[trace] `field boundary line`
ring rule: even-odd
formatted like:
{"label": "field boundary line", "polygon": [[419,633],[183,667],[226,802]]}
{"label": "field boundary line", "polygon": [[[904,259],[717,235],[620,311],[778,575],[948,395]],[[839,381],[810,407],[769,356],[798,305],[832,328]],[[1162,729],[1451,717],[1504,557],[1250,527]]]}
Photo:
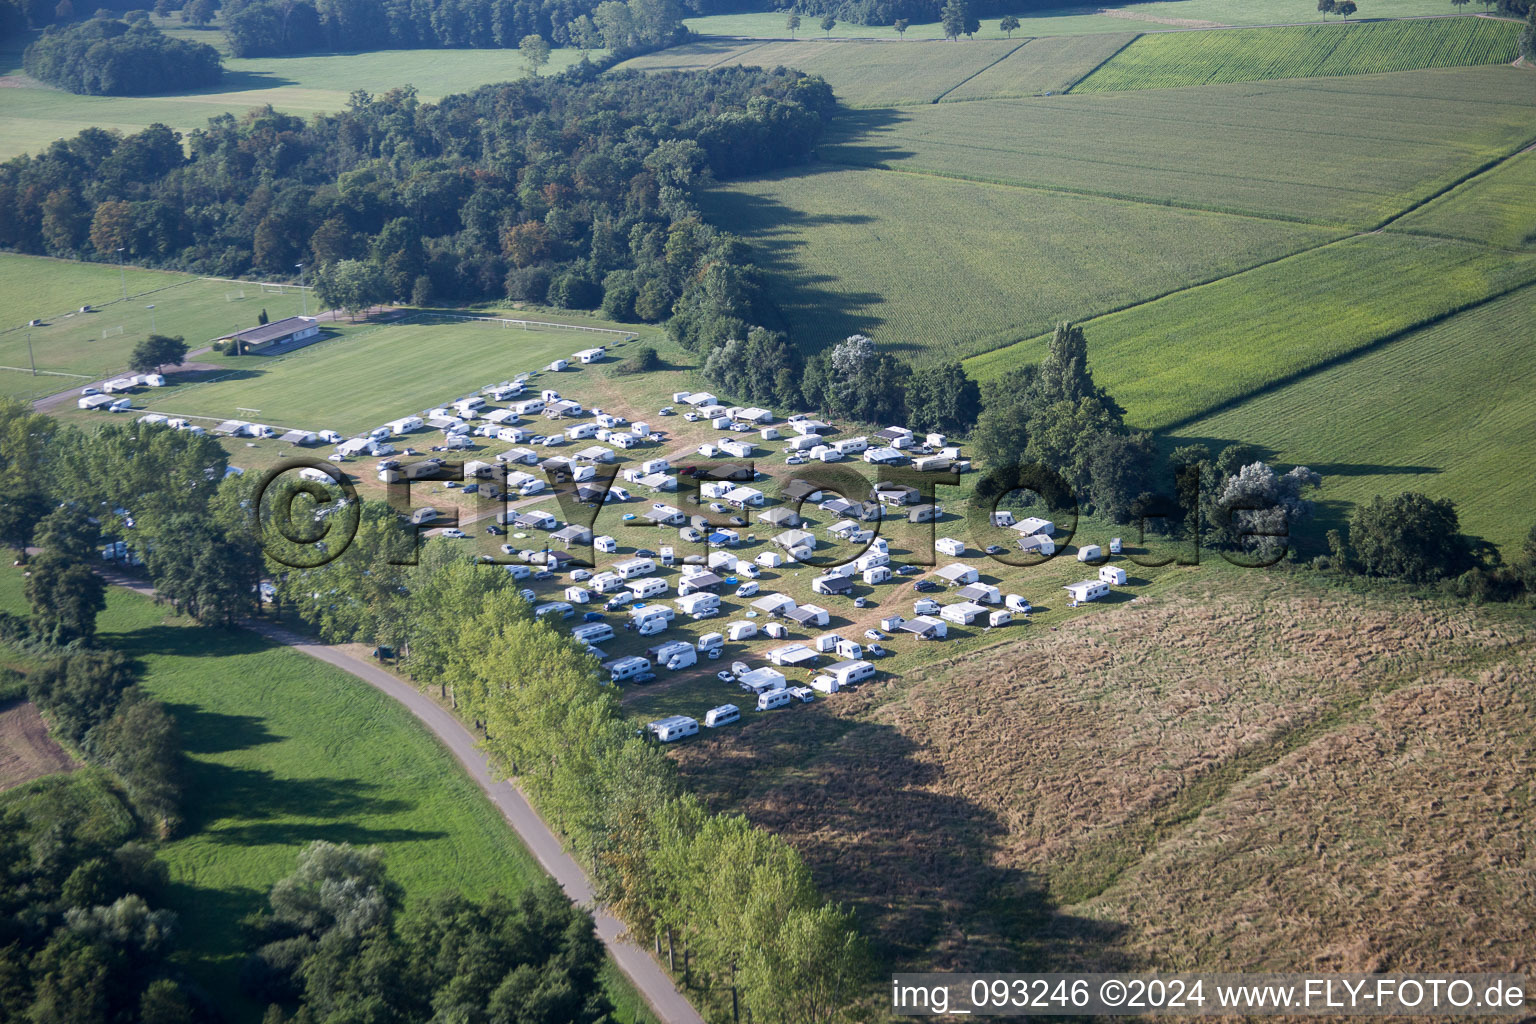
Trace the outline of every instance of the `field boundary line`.
{"label": "field boundary line", "polygon": [[1117,57],[1145,34],[1139,32],[1124,44],[1095,65],[1084,74],[1080,75],[1061,91],[1062,95],[1069,94],[1082,82],[1100,69],[1106,64]]}
{"label": "field boundary line", "polygon": [[929,102],[932,106],[940,103],[945,96],[1009,58],[1037,38],[1032,36],[1024,39],[1019,42],[1018,46],[1014,47],[1004,54],[942,92]]}
{"label": "field boundary line", "polygon": [[710,64],[705,66],[704,70],[709,70],[720,66],[729,60],[734,60],[738,61],[747,54],[768,45],[769,41],[764,40],[747,47],[736,54],[723,57],[716,61]]}
{"label": "field boundary line", "polygon": [[1376,225],[1371,231],[1383,231],[1403,218],[1432,203],[1478,178],[1491,173],[1515,158],[1532,149],[1536,149],[1536,137],[1531,137],[1508,152],[1487,161],[1478,167],[1449,183],[1444,187],[1398,211]]}
{"label": "field boundary line", "polygon": [[476,322],[498,323],[528,327],[546,327],[603,334],[616,335],[625,340],[639,337],[638,332],[535,320],[442,313],[423,312],[406,319],[434,318]]}
{"label": "field boundary line", "polygon": [[1313,364],[1211,405],[1200,411],[1147,429],[1165,433],[1185,428],[1202,419],[1228,411],[1251,400],[1277,391],[1324,371],[1344,365],[1368,354],[1381,350],[1410,334],[1472,311],[1501,298],[1536,285],[1536,268],[1531,268],[1523,280],[1492,292],[1480,298],[1462,303],[1436,314],[1420,318],[1412,323]]}

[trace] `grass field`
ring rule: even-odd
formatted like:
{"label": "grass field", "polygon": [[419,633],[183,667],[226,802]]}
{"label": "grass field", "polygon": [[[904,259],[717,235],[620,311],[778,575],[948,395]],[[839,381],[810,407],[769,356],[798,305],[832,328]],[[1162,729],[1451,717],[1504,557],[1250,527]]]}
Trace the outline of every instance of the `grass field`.
{"label": "grass field", "polygon": [[1185,426],[1164,441],[1171,446],[1202,438],[1216,444],[1239,440],[1265,447],[1282,463],[1310,465],[1325,477],[1316,532],[1341,524],[1353,503],[1368,502],[1373,496],[1414,489],[1458,503],[1463,531],[1497,543],[1507,554],[1517,549],[1536,519],[1536,479],[1528,470],[1536,459],[1536,404],[1530,400],[1536,377],[1536,289],[1526,288],[1403,337],[1383,347]]}
{"label": "grass field", "polygon": [[1367,227],[1434,195],[1475,170],[1536,141],[1530,110],[1536,106],[1536,76],[1511,67],[1437,70],[1339,79],[1222,85],[1197,89],[991,101],[854,113],[843,118],[845,138],[822,147],[821,159],[976,179],[1140,198],[1151,201]]}
{"label": "grass field", "polygon": [[844,104],[854,107],[898,106],[930,103],[1005,58],[1026,44],[1022,36],[1012,41],[972,41],[962,44],[943,41],[896,43],[868,41],[835,41],[807,40],[740,46],[705,41],[640,57],[625,63],[624,68],[685,70],[723,65],[789,66],[824,77]]}
{"label": "grass field", "polygon": [[[243,954],[239,918],[262,907],[270,884],[291,871],[301,847],[317,839],[383,847],[391,877],[405,887],[408,902],[446,890],[482,896],[494,889],[513,893],[541,874],[537,863],[449,753],[399,705],[344,673],[246,632],[196,627],[129,591],[111,589],[99,625],[104,641],[143,662],[145,689],[169,706],[181,726],[187,757],[183,835],[161,847],[173,880],[172,904],[179,917],[189,970],[237,1020],[257,1020],[262,1009],[240,1001],[235,981]],[[19,571],[8,568],[0,573],[0,607],[13,612],[25,609]],[[614,997],[634,1007],[634,992],[619,981]]]}
{"label": "grass field", "polygon": [[772,296],[795,341],[808,353],[859,331],[915,360],[968,355],[1047,329],[1056,319],[1085,317],[1249,266],[1271,255],[1320,244],[1337,233],[1309,226],[880,171],[845,169],[747,182],[714,192],[705,203],[706,214],[743,232],[760,254],[759,265],[770,271]]}
{"label": "grass field", "polygon": [[1446,67],[1510,63],[1518,54],[1519,25],[1512,21],[1475,18],[1452,18],[1209,32],[1161,33],[1140,37],[1072,88],[1075,93],[1086,93],[1169,88],[1259,80],[1355,75]]}
{"label": "grass field", "polygon": [[[1168,2],[1136,3],[1110,8],[1115,14],[1096,13],[1106,9],[1098,6],[1065,6],[1053,9],[1028,9],[1014,12],[1021,24],[1013,38],[1023,37],[1125,32],[1129,29],[1153,31],[1197,25],[1261,25],[1324,21],[1312,6],[1285,0],[1172,0]],[[788,39],[784,13],[743,13],[686,19],[687,26],[701,35]],[[1396,18],[1450,15],[1455,10],[1442,0],[1386,0],[1361,13],[1370,18]],[[898,38],[890,26],[867,26],[840,22],[832,32],[833,38]],[[943,39],[940,23],[911,24],[905,35],[906,39]],[[1005,38],[998,26],[999,15],[983,19],[977,39]],[[798,34],[801,38],[822,37],[814,18],[805,17]]]}
{"label": "grass field", "polygon": [[1471,180],[1393,223],[1391,228],[1475,240],[1506,247],[1528,247],[1536,243],[1536,204],[1531,199],[1536,193],[1536,152],[1526,152]]}
{"label": "grass field", "polygon": [[551,361],[615,336],[556,329],[527,329],[432,320],[421,320],[345,336],[276,358],[246,357],[229,362],[235,368],[222,380],[154,390],[134,403],[158,412],[218,419],[253,417],[240,409],[257,409],[262,422],[309,429],[333,429],[348,435],[370,429],[388,420],[417,413]]}
{"label": "grass field", "polygon": [[[0,160],[43,149],[56,138],[73,136],[90,125],[132,133],[159,121],[183,133],[204,127],[211,117],[267,105],[302,117],[342,109],[354,89],[379,93],[398,86],[414,85],[425,100],[467,91],[481,85],[524,77],[527,67],[516,49],[481,50],[435,49],[316,55],[285,58],[225,58],[226,75],[217,89],[150,97],[98,97],[73,95],[21,77],[13,81],[0,80]],[[555,49],[544,73],[552,73],[580,61],[580,50]],[[199,41],[217,42],[218,34],[199,33]]]}
{"label": "grass field", "polygon": [[[1149,430],[1166,428],[1405,330],[1536,279],[1536,257],[1518,256],[1460,242],[1403,235],[1377,235],[1352,238],[1084,324],[1096,378],[1128,409],[1127,420]],[[983,380],[1044,354],[1044,337],[968,360],[967,369]]]}
{"label": "grass field", "polygon": [[[262,308],[274,319],[300,314],[304,298],[295,285],[283,286],[281,291],[265,291],[257,282],[234,282],[126,266],[121,274],[115,264],[85,263],[0,253],[0,366],[26,368],[32,358],[39,369],[98,378],[123,369],[134,345],[154,329],[162,334],[183,336],[192,350],[202,347],[221,334],[255,325]],[[0,394],[32,394],[52,392],[75,382],[55,377],[34,377],[18,370],[0,370]],[[33,318],[45,321],[36,329],[23,326]],[[83,304],[93,307],[90,313],[75,313]],[[121,298],[125,283],[129,298]]]}
{"label": "grass field", "polygon": [[1038,38],[944,95],[943,102],[980,99],[1025,97],[1064,91],[1135,38],[1131,33],[1107,34]]}
{"label": "grass field", "polygon": [[[1532,795],[1519,780],[1531,761],[1531,629],[1380,595],[1342,593],[1263,571],[1212,573],[1203,567],[1180,572],[1181,582],[1110,610],[907,674],[898,685],[868,685],[798,712],[677,749],[689,782],[723,809],[744,811],[802,848],[826,892],[855,904],[895,969],[1002,970],[1302,969],[1313,961],[1355,971],[1391,937],[1403,937],[1404,962],[1530,963],[1525,920],[1536,905],[1520,855],[1485,861],[1473,849],[1520,849]],[[1485,706],[1492,717],[1473,731],[1477,760],[1461,760],[1454,727],[1417,734],[1413,700],[1460,690],[1456,701],[1427,701],[1451,721],[1468,722]],[[1436,906],[1436,936],[1408,941],[1392,907],[1410,891]],[[1419,857],[1380,857],[1375,843],[1351,857],[1351,841],[1367,835],[1419,850],[1444,869],[1424,886]],[[1372,727],[1390,720],[1375,754],[1345,764],[1331,756],[1341,739],[1370,739]],[[1230,839],[1214,821],[1240,833],[1244,871],[1221,865]],[[1350,769],[1382,802],[1358,800]],[[1134,903],[1143,892],[1163,912],[1155,915]],[[1150,873],[1180,852],[1189,864]],[[1443,912],[1462,901],[1478,915]],[[1473,813],[1505,799],[1504,812]],[[1347,943],[1359,931],[1382,941]]]}

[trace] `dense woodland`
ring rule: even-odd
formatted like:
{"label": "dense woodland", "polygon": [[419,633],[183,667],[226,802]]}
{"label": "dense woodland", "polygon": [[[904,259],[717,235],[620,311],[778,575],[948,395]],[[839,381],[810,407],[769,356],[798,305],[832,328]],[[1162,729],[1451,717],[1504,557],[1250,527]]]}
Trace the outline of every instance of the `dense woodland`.
{"label": "dense woodland", "polygon": [[223,72],[217,50],[206,44],[170,38],[144,20],[131,24],[107,18],[96,18],[64,27],[51,27],[24,51],[23,68],[32,77],[75,93],[91,95],[143,95],[187,90],[217,85]]}

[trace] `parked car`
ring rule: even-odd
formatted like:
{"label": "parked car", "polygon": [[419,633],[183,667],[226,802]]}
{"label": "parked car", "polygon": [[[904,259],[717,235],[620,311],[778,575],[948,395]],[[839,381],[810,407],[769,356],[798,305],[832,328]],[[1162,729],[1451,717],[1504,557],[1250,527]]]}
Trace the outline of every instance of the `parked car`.
{"label": "parked car", "polygon": [[722,670],[717,673],[717,678],[723,682],[731,682],[735,681],[735,674],[728,670]]}
{"label": "parked car", "polygon": [[868,602],[866,597],[861,596],[854,599],[853,603],[855,608],[863,608],[867,606]]}
{"label": "parked car", "polygon": [[588,570],[579,568],[572,571],[570,578],[573,582],[580,582],[590,579],[592,575]]}
{"label": "parked car", "polygon": [[635,557],[644,558],[656,558],[656,553],[650,549],[646,548],[640,548],[635,551]]}
{"label": "parked car", "polygon": [[512,555],[516,554],[518,550],[515,546],[509,543],[500,545],[500,549],[503,554]]}
{"label": "parked car", "polygon": [[657,677],[654,672],[647,671],[633,677],[630,682],[637,685],[646,684],[655,680]]}
{"label": "parked car", "polygon": [[548,570],[540,570],[532,575],[532,579],[536,581],[542,581],[555,578],[555,573]]}
{"label": "parked car", "polygon": [[472,493],[478,493],[480,484],[476,483],[470,483],[463,486],[463,492],[467,494]]}
{"label": "parked car", "polygon": [[488,534],[500,536],[505,534],[505,530],[501,527],[494,524],[486,526],[486,531]]}
{"label": "parked car", "polygon": [[866,646],[863,652],[867,657],[880,658],[886,656],[889,652],[877,643],[873,643]]}
{"label": "parked car", "polygon": [[865,631],[864,636],[868,639],[874,641],[882,641],[888,639],[887,635],[880,630],[871,628]]}
{"label": "parked car", "polygon": [[790,455],[786,460],[786,465],[799,465],[803,464],[807,461],[803,456],[797,455]]}
{"label": "parked car", "polygon": [[728,521],[732,526],[743,527],[747,525],[746,520],[739,516],[731,516]]}
{"label": "parked car", "polygon": [[898,575],[911,575],[920,572],[919,568],[912,565],[905,564],[897,566],[895,570]]}
{"label": "parked car", "polygon": [[718,502],[711,502],[709,506],[712,511],[719,513],[724,513],[726,510],[726,506]]}
{"label": "parked car", "polygon": [[376,468],[380,471],[385,471],[399,468],[402,464],[398,459],[388,459],[378,463]]}
{"label": "parked car", "polygon": [[940,589],[937,584],[929,580],[919,580],[914,585],[914,589],[920,592],[927,592],[936,591]]}
{"label": "parked car", "polygon": [[815,698],[814,693],[809,687],[801,686],[797,686],[788,688],[788,693],[802,702],[807,703],[813,702]]}
{"label": "parked car", "polygon": [[634,594],[629,591],[620,591],[607,601],[605,605],[605,609],[610,611],[617,610],[628,604],[634,600]]}
{"label": "parked car", "polygon": [[467,539],[467,534],[459,528],[449,528],[442,531],[441,536],[452,539]]}
{"label": "parked car", "polygon": [[529,439],[529,443],[535,445],[543,445],[548,441],[548,437],[544,435],[534,435]]}
{"label": "parked car", "polygon": [[994,544],[986,546],[985,553],[992,555],[1004,553],[1007,550],[1001,546]]}

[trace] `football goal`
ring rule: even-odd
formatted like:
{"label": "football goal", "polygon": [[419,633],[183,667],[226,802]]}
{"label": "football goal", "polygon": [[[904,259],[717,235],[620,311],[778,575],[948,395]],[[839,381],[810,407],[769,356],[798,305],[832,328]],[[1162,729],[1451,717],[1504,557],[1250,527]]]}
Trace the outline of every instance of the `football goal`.
{"label": "football goal", "polygon": [[103,329],[102,334],[103,339],[120,336],[124,334],[124,325],[118,325],[116,326]]}
{"label": "football goal", "polygon": [[263,293],[272,293],[281,294],[285,292],[286,286],[280,283],[274,284],[266,283],[262,283],[260,287]]}
{"label": "football goal", "polygon": [[244,288],[231,291],[226,291],[225,295],[226,301],[230,302],[245,299],[246,295]]}

